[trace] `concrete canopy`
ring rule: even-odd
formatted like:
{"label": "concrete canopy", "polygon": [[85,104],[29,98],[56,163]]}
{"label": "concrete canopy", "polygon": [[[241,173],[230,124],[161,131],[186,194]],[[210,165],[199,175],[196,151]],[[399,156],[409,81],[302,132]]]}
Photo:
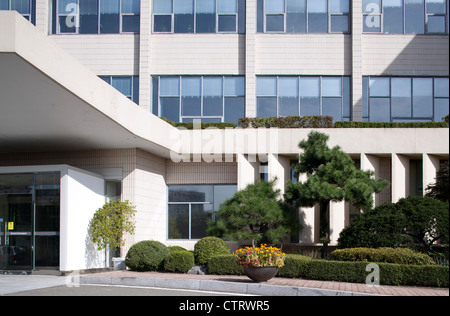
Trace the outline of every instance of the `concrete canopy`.
{"label": "concrete canopy", "polygon": [[139,148],[167,158],[170,152],[170,135],[178,136],[178,130],[138,106],[102,80],[59,47],[16,12],[0,11],[0,152],[22,152],[130,148]]}

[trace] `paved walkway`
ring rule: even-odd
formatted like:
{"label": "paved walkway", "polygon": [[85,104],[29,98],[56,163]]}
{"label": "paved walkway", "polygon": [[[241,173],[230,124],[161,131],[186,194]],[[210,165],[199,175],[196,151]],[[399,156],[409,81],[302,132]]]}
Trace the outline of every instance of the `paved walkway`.
{"label": "paved walkway", "polygon": [[129,285],[200,290],[227,292],[245,294],[277,296],[306,296],[329,295],[378,295],[401,296],[449,296],[449,289],[397,286],[386,286],[370,287],[364,284],[307,280],[280,278],[274,278],[266,283],[260,284],[255,283],[243,276],[194,275],[150,272],[115,271],[109,272],[87,275],[75,276],[83,284],[100,284]]}

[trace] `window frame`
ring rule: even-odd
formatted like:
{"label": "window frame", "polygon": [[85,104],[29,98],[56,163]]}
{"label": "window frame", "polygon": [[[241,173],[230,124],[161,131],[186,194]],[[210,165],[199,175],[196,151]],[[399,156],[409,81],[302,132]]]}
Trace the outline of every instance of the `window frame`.
{"label": "window frame", "polygon": [[[380,0],[381,2],[380,13],[366,13],[363,6],[362,11],[362,15],[363,19],[362,32],[364,34],[392,34],[399,35],[397,34],[410,35],[449,35],[449,0],[445,0],[446,2],[445,8],[447,13],[443,14],[427,13],[427,2],[428,1],[424,0],[424,12],[423,10],[424,18],[424,33],[406,33],[406,5],[405,0],[401,0],[402,2],[402,33],[386,33],[384,29],[384,0]],[[428,20],[430,16],[432,17],[437,16],[444,17],[445,23],[445,32],[428,32]],[[373,31],[369,32],[364,30],[364,22],[368,16],[380,16],[380,32]]]}
{"label": "window frame", "polygon": [[[442,118],[435,118],[435,110],[436,100],[447,100],[450,98],[437,96],[436,97],[435,92],[436,79],[448,79],[448,77],[418,76],[393,76],[389,77],[383,76],[363,76],[363,94],[367,94],[367,100],[363,100],[363,108],[366,101],[367,103],[367,116],[363,116],[363,121],[373,122],[377,121],[371,121],[371,115],[370,117],[372,99],[389,99],[389,122],[440,122]],[[394,116],[392,106],[392,79],[410,79],[411,102],[410,117],[402,116]],[[429,79],[431,82],[431,87],[432,95],[430,96],[431,102],[430,116],[414,116],[414,79]],[[374,78],[387,79],[389,80],[389,96],[371,96],[370,80]],[[364,83],[365,79],[367,83],[367,87],[364,87]],[[365,92],[364,89],[368,89]]]}
{"label": "window frame", "polygon": [[[118,76],[112,75],[99,75],[99,78],[103,80],[114,88],[121,93],[130,100],[134,102],[135,104],[139,105],[139,76],[135,76],[117,75]],[[116,78],[123,78],[130,79],[131,89],[131,95],[128,95],[124,94],[113,86],[113,79],[115,79]],[[135,96],[137,96],[137,101],[135,97]],[[135,91],[136,89],[137,87],[137,91]],[[137,83],[136,81],[137,78]]]}
{"label": "window frame", "polygon": [[[237,184],[176,184],[172,185],[167,185],[167,194],[166,201],[167,199],[166,208],[166,215],[167,223],[166,240],[175,241],[197,241],[201,239],[192,239],[192,230],[193,226],[192,219],[192,205],[211,205],[212,209],[211,216],[214,221],[215,219],[215,215],[218,210],[215,209],[215,203],[216,205],[215,197],[216,187],[226,186],[231,188],[232,187],[236,189],[235,192],[237,192]],[[170,238],[169,233],[170,233],[169,228],[170,216],[169,211],[170,205],[187,205],[189,209],[188,218],[189,220],[188,239]],[[210,187],[212,190],[212,201],[204,202],[171,202],[169,198],[170,192],[170,187]]]}
{"label": "window frame", "polygon": [[[305,25],[305,32],[287,32],[287,1],[284,1],[284,12],[273,12],[267,13],[265,9],[266,5],[266,1],[271,1],[269,0],[262,0],[263,28],[263,33],[274,34],[351,34],[351,11],[352,4],[350,0],[349,1],[349,13],[332,13],[330,10],[330,0],[327,0],[327,33],[314,33],[309,31],[309,1],[315,1],[313,0],[306,0]],[[333,32],[332,29],[332,23],[331,25],[332,16],[345,16],[347,17],[349,29],[348,32]],[[267,16],[270,16],[283,15],[284,27],[283,31],[273,31],[267,30]]]}
{"label": "window frame", "polygon": [[[173,76],[170,75],[166,76],[163,75],[159,76],[155,76],[158,80],[158,89],[157,93],[158,97],[158,114],[154,114],[162,118],[161,98],[178,98],[179,110],[179,115],[178,122],[189,122],[195,120],[199,120],[203,122],[210,120],[211,123],[217,120],[221,123],[225,123],[226,104],[226,100],[230,98],[244,98],[244,114],[245,112],[245,77],[243,76],[214,75],[196,76],[197,75],[187,76],[189,75]],[[222,82],[222,116],[213,115],[207,116],[203,115],[204,111],[204,98],[205,96],[203,91],[204,87],[204,78],[221,78]],[[200,116],[187,115],[183,115],[182,102],[182,98],[183,78],[200,78]],[[225,84],[227,78],[231,77],[238,78],[244,78],[244,96],[236,95],[226,94]],[[161,78],[178,78],[178,95],[165,95],[161,94]]]}
{"label": "window frame", "polygon": [[[193,17],[194,19],[193,24],[193,28],[192,32],[175,32],[175,1],[171,0],[172,2],[172,13],[154,13],[154,8],[152,4],[152,33],[155,34],[244,34],[239,32],[239,0],[235,0],[236,4],[236,13],[225,13],[219,12],[218,7],[218,0],[214,0],[215,2],[215,31],[206,33],[202,32],[197,32],[197,9],[196,0],[193,0]],[[219,31],[219,16],[235,16],[235,31]],[[168,31],[155,31],[155,16],[171,16],[171,29]],[[242,14],[246,14],[243,11]]]}
{"label": "window frame", "polygon": [[[119,0],[119,33],[102,33],[100,28],[101,22],[101,12],[100,14],[101,1],[109,1],[107,0],[97,0],[97,33],[89,33],[90,35],[115,34],[140,34],[140,26],[138,32],[123,32],[123,16],[140,16],[140,11],[137,13],[122,13],[122,2],[125,0]],[[60,23],[60,17],[69,16],[69,14],[59,14],[59,0],[56,0],[55,3],[56,19],[55,24],[56,22],[56,33],[52,35],[80,35],[80,26],[75,27],[75,32],[61,32]],[[80,14],[79,10],[80,6],[79,1],[81,0],[73,0],[77,2],[76,3],[78,9],[77,16],[80,22]]]}
{"label": "window frame", "polygon": [[[352,111],[351,100],[351,92],[350,95],[349,104],[350,108],[349,111],[349,115],[347,116],[344,109],[346,100],[345,92],[345,86],[346,82],[345,78],[349,78],[348,83],[350,92],[351,90],[351,76],[288,76],[290,75],[282,76],[265,76],[257,76],[256,86],[258,86],[258,78],[276,78],[276,95],[269,94],[265,95],[260,95],[256,92],[256,112],[257,117],[260,117],[258,111],[258,98],[274,98],[276,101],[276,116],[280,118],[280,91],[279,84],[280,78],[298,78],[297,86],[298,104],[298,112],[301,117],[302,115],[302,100],[301,89],[302,79],[309,78],[318,78],[319,80],[318,93],[319,91],[319,115],[323,115],[323,99],[332,99],[341,98],[341,108],[340,106],[341,114],[341,120],[345,121],[351,120]],[[328,78],[340,78],[340,96],[323,96],[323,80]]]}
{"label": "window frame", "polygon": [[[36,16],[36,1],[34,0],[28,0],[29,4],[30,10],[28,14],[23,14],[17,11],[20,14],[31,23],[34,25],[36,24],[36,20],[35,22]],[[12,10],[12,0],[8,0],[7,4],[8,6],[7,11],[15,11],[17,10]]]}

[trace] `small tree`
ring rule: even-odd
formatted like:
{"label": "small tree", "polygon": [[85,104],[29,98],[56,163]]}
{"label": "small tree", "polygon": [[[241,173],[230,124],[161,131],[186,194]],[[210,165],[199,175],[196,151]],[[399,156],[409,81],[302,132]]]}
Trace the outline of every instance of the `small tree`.
{"label": "small tree", "polygon": [[135,207],[128,201],[123,202],[119,201],[111,201],[96,211],[90,225],[92,239],[95,244],[96,242],[98,251],[109,248],[107,247],[117,248],[125,244],[125,239],[124,237],[125,233],[134,234],[135,226],[134,218],[136,211]]}
{"label": "small tree", "polygon": [[327,217],[330,201],[341,201],[345,200],[350,202],[357,207],[366,210],[373,208],[373,192],[380,193],[388,184],[386,181],[373,178],[374,172],[360,170],[356,168],[354,163],[350,156],[341,150],[338,146],[331,148],[327,147],[328,136],[317,131],[313,131],[308,135],[308,139],[300,142],[299,146],[304,152],[299,155],[299,162],[294,167],[295,172],[299,174],[306,174],[307,178],[306,182],[289,182],[286,192],[286,199],[295,202],[297,207],[311,207],[317,204],[320,206],[321,219],[326,219],[321,226],[321,238],[326,240],[329,239],[329,225]]}
{"label": "small tree", "polygon": [[426,190],[426,196],[437,199],[444,202],[449,202],[449,161],[447,160],[441,165],[440,169],[437,173],[436,178],[436,182],[428,186]]}
{"label": "small tree", "polygon": [[208,229],[208,235],[235,240],[243,240],[250,239],[256,242],[274,244],[280,243],[285,236],[290,232],[298,230],[298,221],[293,220],[291,210],[283,202],[279,200],[280,195],[280,191],[274,189],[275,181],[267,182],[258,180],[253,184],[248,185],[245,189],[237,192],[234,197],[224,202],[221,206],[220,210],[216,215],[219,219],[215,222],[210,221]]}

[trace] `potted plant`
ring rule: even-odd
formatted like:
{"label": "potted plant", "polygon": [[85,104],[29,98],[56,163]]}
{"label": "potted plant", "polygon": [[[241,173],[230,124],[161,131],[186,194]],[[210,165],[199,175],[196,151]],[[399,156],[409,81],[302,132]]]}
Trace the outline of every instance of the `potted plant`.
{"label": "potted plant", "polygon": [[285,254],[278,248],[272,246],[268,247],[266,244],[262,244],[259,248],[254,246],[242,248],[236,251],[234,255],[238,264],[242,266],[244,274],[254,281],[257,282],[265,282],[276,276],[280,267],[284,267],[285,258]]}

